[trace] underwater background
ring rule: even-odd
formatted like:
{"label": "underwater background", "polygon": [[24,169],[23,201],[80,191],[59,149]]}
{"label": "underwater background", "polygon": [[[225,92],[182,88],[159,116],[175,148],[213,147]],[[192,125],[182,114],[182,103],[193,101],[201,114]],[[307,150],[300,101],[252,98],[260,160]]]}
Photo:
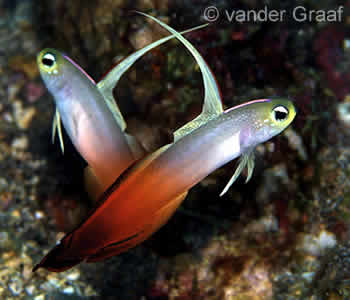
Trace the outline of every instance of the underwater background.
{"label": "underwater background", "polygon": [[[128,299],[132,300],[249,299],[350,299],[350,82],[350,1],[316,0],[287,1],[225,0],[212,1],[156,0],[100,0],[80,1],[0,0],[0,299]],[[256,169],[250,183],[244,184],[244,176],[222,197],[218,197],[236,166],[236,160],[216,171],[192,189],[180,208],[165,226],[144,243],[125,253],[100,263],[82,264],[62,273],[50,273],[44,269],[32,274],[32,269],[62,236],[79,224],[92,206],[84,190],[83,173],[85,163],[64,133],[65,152],[62,156],[58,140],[51,144],[51,127],[54,110],[53,98],[46,89],[36,64],[36,55],[42,48],[51,47],[63,51],[97,80],[117,62],[124,57],[167,34],[160,26],[136,14],[133,10],[150,13],[178,30],[184,30],[210,21],[210,26],[185,35],[206,60],[216,77],[222,92],[224,108],[228,108],[253,99],[281,96],[292,98],[299,112],[290,129],[257,148]],[[171,141],[173,131],[199,114],[202,108],[203,90],[201,75],[195,61],[182,44],[173,40],[149,52],[125,74],[115,91],[115,96],[128,125],[128,132],[136,136],[150,152]],[[265,9],[287,12],[282,20],[235,20],[233,12],[261,11]],[[339,7],[343,7],[343,12],[332,19],[332,11],[340,12]],[[300,7],[298,16],[294,15],[296,7]]]}

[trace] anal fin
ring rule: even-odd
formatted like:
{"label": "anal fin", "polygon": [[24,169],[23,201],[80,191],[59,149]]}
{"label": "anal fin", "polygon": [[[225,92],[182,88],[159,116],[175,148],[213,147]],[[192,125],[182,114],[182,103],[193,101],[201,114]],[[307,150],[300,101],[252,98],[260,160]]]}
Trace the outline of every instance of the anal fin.
{"label": "anal fin", "polygon": [[100,196],[103,194],[104,190],[103,184],[100,182],[92,168],[88,165],[84,170],[84,181],[86,192],[88,193],[90,200],[94,203],[96,203]]}

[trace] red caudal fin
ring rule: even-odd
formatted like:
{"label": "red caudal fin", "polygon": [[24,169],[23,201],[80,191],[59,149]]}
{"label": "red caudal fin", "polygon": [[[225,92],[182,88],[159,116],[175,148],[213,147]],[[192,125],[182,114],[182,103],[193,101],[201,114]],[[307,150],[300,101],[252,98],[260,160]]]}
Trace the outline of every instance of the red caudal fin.
{"label": "red caudal fin", "polygon": [[40,268],[44,268],[50,271],[55,272],[61,272],[69,269],[83,261],[83,258],[75,258],[65,255],[67,245],[70,239],[63,239],[60,243],[53,248],[41,261],[41,262],[34,267],[32,271],[34,272]]}

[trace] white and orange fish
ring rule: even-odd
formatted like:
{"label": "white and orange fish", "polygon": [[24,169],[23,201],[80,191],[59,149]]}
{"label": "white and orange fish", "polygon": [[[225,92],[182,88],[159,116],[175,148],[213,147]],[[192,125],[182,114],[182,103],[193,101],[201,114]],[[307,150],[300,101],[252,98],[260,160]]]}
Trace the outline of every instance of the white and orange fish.
{"label": "white and orange fish", "polygon": [[[126,124],[113,96],[113,90],[121,77],[140,57],[152,49],[164,43],[175,36],[167,36],[139,50],[127,57],[114,67],[97,83],[76,63],[66,55],[54,49],[44,49],[37,55],[37,62],[41,76],[54,99],[56,106],[56,111],[53,123],[53,139],[57,129],[63,153],[64,147],[61,130],[61,120],[74,146],[88,164],[86,171],[87,189],[91,191],[92,197],[96,197],[111,185],[120,174],[136,160],[145,155],[145,151],[139,142],[132,136],[125,132]],[[201,26],[184,31],[183,33],[189,32],[204,27]]]}
{"label": "white and orange fish", "polygon": [[235,173],[225,188],[223,194],[238,176],[246,165],[248,169],[248,179],[252,176],[254,165],[254,151],[255,147],[277,135],[290,125],[297,113],[291,100],[281,98],[273,99],[259,99],[242,104],[224,111],[222,106],[220,93],[214,77],[208,66],[195,48],[180,34],[170,27],[153,17],[145,15],[163,26],[178,38],[190,51],[198,63],[202,73],[205,90],[203,109],[199,116],[179,129],[174,134],[174,142],[145,157],[127,169],[104,194],[88,217],[74,230],[66,235],[43,259],[33,270],[41,267],[58,272],[66,270],[83,261],[96,262],[121,253],[145,240],[168,221],[187,194],[188,190],[216,169],[237,157],[243,156]]}

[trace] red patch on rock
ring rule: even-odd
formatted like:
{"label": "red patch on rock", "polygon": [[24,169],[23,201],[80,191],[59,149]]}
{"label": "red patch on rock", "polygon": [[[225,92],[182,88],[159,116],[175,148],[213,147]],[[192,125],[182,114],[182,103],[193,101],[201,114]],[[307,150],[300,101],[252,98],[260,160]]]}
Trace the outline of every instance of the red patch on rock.
{"label": "red patch on rock", "polygon": [[350,71],[346,70],[342,71],[339,67],[344,60],[344,55],[342,47],[345,37],[345,31],[337,26],[331,25],[321,30],[314,42],[313,47],[316,54],[316,61],[322,70],[330,88],[335,94],[338,99],[342,101],[346,95],[350,93]]}

